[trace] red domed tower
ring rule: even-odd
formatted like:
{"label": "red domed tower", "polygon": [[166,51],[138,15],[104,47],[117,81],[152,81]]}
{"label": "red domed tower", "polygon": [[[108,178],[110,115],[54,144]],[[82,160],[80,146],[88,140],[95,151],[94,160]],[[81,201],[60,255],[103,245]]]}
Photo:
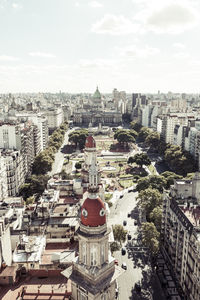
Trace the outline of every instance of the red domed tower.
{"label": "red domed tower", "polygon": [[[96,300],[114,300],[116,295],[116,279],[123,271],[122,269],[114,264],[114,258],[110,255],[109,246],[109,237],[110,231],[107,227],[106,216],[106,210],[105,203],[100,198],[98,194],[98,187],[99,187],[97,178],[98,170],[95,160],[91,160],[91,164],[89,168],[89,177],[88,196],[83,203],[81,209],[80,226],[77,232],[79,241],[79,255],[78,257],[71,267],[64,271],[62,274],[71,279],[72,285],[72,299]],[[89,136],[86,142],[87,146],[95,146],[95,140]]]}

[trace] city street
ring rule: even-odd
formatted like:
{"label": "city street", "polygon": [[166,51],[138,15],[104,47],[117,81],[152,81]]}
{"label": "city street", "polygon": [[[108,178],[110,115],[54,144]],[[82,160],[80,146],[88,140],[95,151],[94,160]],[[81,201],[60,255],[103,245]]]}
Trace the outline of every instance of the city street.
{"label": "city street", "polygon": [[48,175],[52,177],[53,175],[61,172],[64,160],[65,153],[61,152],[62,147],[68,143],[68,139],[69,133],[71,133],[74,129],[70,130],[67,130],[67,132],[65,134],[64,140],[62,145],[58,151],[55,155],[55,158],[53,163],[51,172],[48,173]]}
{"label": "city street", "polygon": [[[164,299],[163,293],[156,276],[152,278],[152,274],[150,266],[148,262],[148,254],[142,247],[141,242],[139,239],[138,225],[134,225],[136,220],[139,225],[139,212],[136,206],[137,202],[136,198],[137,196],[137,192],[130,192],[129,193],[127,189],[124,194],[121,192],[115,195],[114,194],[113,205],[110,209],[110,213],[108,221],[109,226],[117,224],[123,225],[123,221],[127,220],[127,225],[123,227],[126,229],[131,236],[132,240],[126,240],[122,247],[125,247],[126,251],[125,255],[121,255],[121,250],[114,252],[114,256],[118,261],[120,267],[124,261],[127,265],[127,269],[122,276],[118,278],[119,292],[119,300],[132,299],[153,299],[157,300]],[[135,284],[140,280],[142,287],[142,293],[137,293],[134,288]],[[128,217],[128,213],[131,213],[130,217]],[[121,194],[123,197],[119,198]]]}

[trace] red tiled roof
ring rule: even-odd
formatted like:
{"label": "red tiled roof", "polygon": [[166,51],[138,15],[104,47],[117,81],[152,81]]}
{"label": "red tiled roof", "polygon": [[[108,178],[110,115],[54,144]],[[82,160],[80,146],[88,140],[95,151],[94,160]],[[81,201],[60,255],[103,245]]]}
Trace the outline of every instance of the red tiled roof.
{"label": "red tiled roof", "polygon": [[93,137],[92,136],[88,136],[86,139],[85,146],[87,148],[96,148],[96,143]]}
{"label": "red tiled roof", "polygon": [[86,226],[95,227],[103,225],[106,223],[105,208],[103,201],[98,197],[99,198],[93,199],[87,198],[84,202],[81,209],[81,223]]}

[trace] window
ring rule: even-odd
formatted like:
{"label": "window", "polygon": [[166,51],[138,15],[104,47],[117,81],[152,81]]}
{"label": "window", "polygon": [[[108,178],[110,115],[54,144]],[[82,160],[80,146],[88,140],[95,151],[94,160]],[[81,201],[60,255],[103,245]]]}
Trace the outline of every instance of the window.
{"label": "window", "polygon": [[86,243],[83,243],[82,246],[82,258],[83,264],[86,264]]}
{"label": "window", "polygon": [[101,263],[103,264],[105,261],[105,246],[104,242],[101,246]]}
{"label": "window", "polygon": [[91,264],[92,266],[96,266],[97,264],[97,246],[96,245],[92,245],[90,250],[91,260]]}

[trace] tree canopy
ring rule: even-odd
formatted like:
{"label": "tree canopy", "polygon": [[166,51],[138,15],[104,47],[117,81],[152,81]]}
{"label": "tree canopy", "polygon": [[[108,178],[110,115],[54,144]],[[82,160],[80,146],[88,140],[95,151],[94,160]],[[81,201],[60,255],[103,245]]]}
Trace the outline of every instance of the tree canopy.
{"label": "tree canopy", "polygon": [[171,145],[166,149],[164,157],[170,168],[176,172],[177,174],[185,176],[189,173],[196,171],[196,165],[194,159],[191,155],[191,154],[186,151],[182,151],[181,147],[176,145]]}
{"label": "tree canopy", "polygon": [[159,250],[159,239],[160,235],[155,226],[151,221],[151,223],[147,222],[142,224],[142,242],[144,246],[148,247],[150,251],[153,256],[157,254]]}
{"label": "tree canopy", "polygon": [[151,163],[151,161],[146,153],[138,153],[133,157],[129,157],[128,162],[130,164],[135,163],[141,167],[141,169],[143,165],[150,165]]}
{"label": "tree canopy", "polygon": [[37,175],[41,174],[45,174],[50,171],[51,171],[53,162],[54,161],[51,155],[46,151],[43,151],[37,155],[33,163],[32,172]]}
{"label": "tree canopy", "polygon": [[118,142],[124,146],[126,144],[130,143],[134,143],[135,141],[135,139],[133,135],[133,131],[131,135],[129,130],[119,129],[115,132],[114,137],[115,140],[116,138]]}
{"label": "tree canopy", "polygon": [[88,130],[84,129],[82,129],[74,131],[69,134],[69,142],[73,143],[77,147],[78,145],[80,149],[83,149],[85,145],[86,139],[88,135]]}
{"label": "tree canopy", "polygon": [[140,191],[138,195],[137,199],[139,199],[139,205],[146,213],[147,219],[149,219],[150,215],[150,213],[155,209],[153,208],[160,207],[162,204],[162,196],[160,192],[156,189],[148,188],[147,189]]}
{"label": "tree canopy", "polygon": [[167,183],[166,179],[162,176],[158,175],[150,175],[150,176],[142,178],[139,179],[136,188],[138,192],[139,192],[148,188],[156,189],[162,192],[164,188],[166,188]]}
{"label": "tree canopy", "polygon": [[113,226],[113,230],[114,238],[116,241],[120,242],[120,244],[126,240],[126,236],[127,232],[122,225],[118,224],[117,224]]}
{"label": "tree canopy", "polygon": [[169,189],[170,185],[173,185],[174,184],[174,180],[177,179],[181,179],[184,177],[182,176],[170,171],[166,171],[160,174],[164,177],[165,177],[166,181],[167,181],[166,188]]}
{"label": "tree canopy", "polygon": [[139,132],[138,137],[141,142],[144,142],[147,137],[152,131],[152,130],[147,127],[142,127]]}
{"label": "tree canopy", "polygon": [[134,130],[138,133],[142,127],[142,125],[134,121],[133,120],[130,124],[130,128]]}
{"label": "tree canopy", "polygon": [[160,142],[160,134],[158,132],[152,131],[154,132],[150,132],[145,139],[145,144],[147,144],[149,146],[151,147],[149,148],[158,149]]}
{"label": "tree canopy", "polygon": [[162,209],[159,205],[158,207],[155,207],[150,214],[150,221],[153,222],[156,227],[156,228],[158,231],[159,233],[161,229],[162,215]]}
{"label": "tree canopy", "polygon": [[47,186],[47,184],[49,177],[46,175],[32,175],[31,177],[27,178],[26,183],[21,186],[20,189],[19,193],[23,198],[25,200],[35,194],[39,197],[43,193]]}

